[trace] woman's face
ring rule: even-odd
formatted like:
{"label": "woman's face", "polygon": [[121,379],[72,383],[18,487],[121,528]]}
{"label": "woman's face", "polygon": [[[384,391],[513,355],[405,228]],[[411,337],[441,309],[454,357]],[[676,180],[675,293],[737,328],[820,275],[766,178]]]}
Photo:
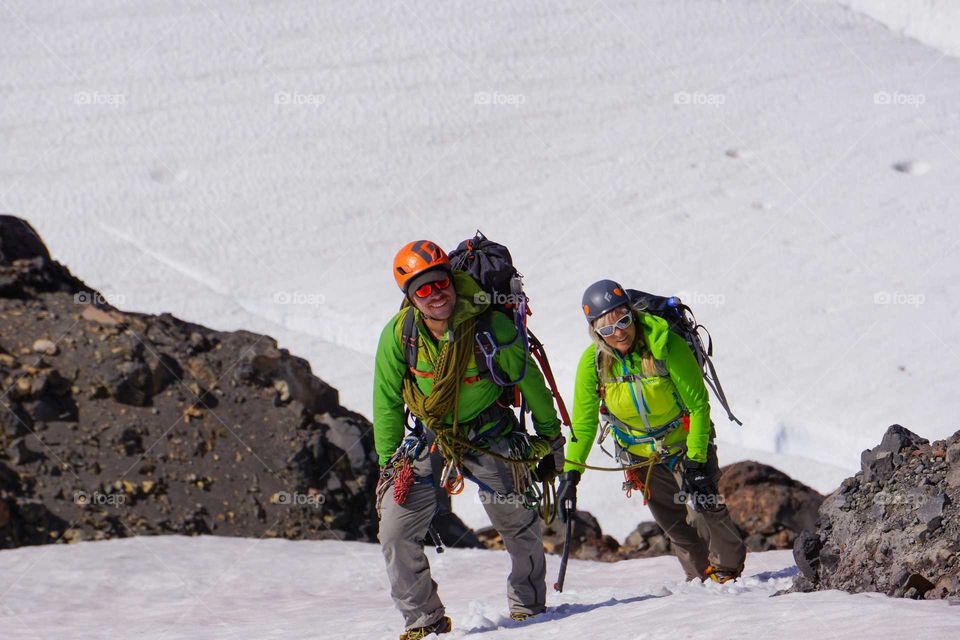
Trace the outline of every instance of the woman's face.
{"label": "woman's face", "polygon": [[[637,328],[635,322],[631,322],[630,326],[625,328],[615,327],[613,334],[608,337],[601,336],[607,345],[624,355],[628,353],[632,347],[635,341]],[[594,330],[606,326],[615,325],[625,317],[631,314],[630,310],[626,307],[622,306],[611,311],[597,319],[594,326]]]}

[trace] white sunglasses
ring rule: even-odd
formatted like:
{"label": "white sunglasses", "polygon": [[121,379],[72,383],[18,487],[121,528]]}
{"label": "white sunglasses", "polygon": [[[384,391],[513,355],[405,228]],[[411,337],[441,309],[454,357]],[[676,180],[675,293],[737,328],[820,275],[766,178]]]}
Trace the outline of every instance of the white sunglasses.
{"label": "white sunglasses", "polygon": [[633,321],[632,313],[627,313],[614,323],[615,324],[608,325],[595,329],[596,333],[602,337],[611,337],[617,329],[625,330],[630,327]]}

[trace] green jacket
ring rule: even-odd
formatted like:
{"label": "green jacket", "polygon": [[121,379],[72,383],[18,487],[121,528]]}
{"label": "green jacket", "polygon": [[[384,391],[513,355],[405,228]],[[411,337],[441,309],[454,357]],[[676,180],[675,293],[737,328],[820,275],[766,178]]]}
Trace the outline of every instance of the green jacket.
{"label": "green jacket", "polygon": [[[380,465],[386,464],[404,437],[404,402],[402,396],[402,381],[409,371],[402,345],[402,326],[406,309],[397,313],[385,326],[380,337],[375,362],[373,395],[374,439]],[[527,355],[527,375],[518,385],[531,411],[534,427],[538,435],[551,439],[560,434],[560,422],[553,401],[553,397],[532,357]],[[499,398],[504,390],[487,377],[471,380],[480,374],[472,355],[460,390],[458,422],[472,420]],[[457,298],[453,316],[453,327],[489,308],[489,302],[479,301],[476,296],[483,290],[467,273],[454,271],[454,282]],[[417,371],[430,374],[441,346],[448,338],[436,341],[425,326],[419,311],[415,311],[419,332],[418,360]],[[516,379],[523,369],[524,351],[520,342],[499,352],[496,361],[502,371],[512,379]],[[495,310],[491,317],[491,328],[499,345],[509,344],[517,333],[511,318]],[[415,376],[416,383],[425,394],[429,395],[433,382],[431,377]],[[452,413],[442,420],[447,424],[453,423]],[[494,426],[492,422],[479,429],[481,433]]]}
{"label": "green jacket", "polygon": [[[667,321],[655,315],[640,312],[638,324],[655,358],[665,363],[668,376],[648,376],[638,382],[606,382],[605,387],[605,402],[609,411],[620,420],[635,429],[635,435],[644,435],[644,425],[634,400],[634,394],[646,404],[649,424],[653,428],[666,424],[677,418],[684,408],[690,413],[689,434],[682,428],[676,428],[667,434],[664,443],[672,452],[686,447],[688,457],[705,463],[711,430],[708,394],[701,370],[691,349],[683,338],[670,330]],[[598,428],[600,400],[597,390],[596,345],[592,344],[582,354],[576,373],[572,425],[577,441],[568,443],[567,460],[584,463],[592,447]],[[640,375],[642,371],[640,354],[632,352],[615,364],[615,375],[623,374],[622,368],[625,364],[628,374]],[[649,457],[654,449],[652,443],[629,446],[628,451],[638,456]],[[583,467],[568,462],[564,469],[584,471]]]}

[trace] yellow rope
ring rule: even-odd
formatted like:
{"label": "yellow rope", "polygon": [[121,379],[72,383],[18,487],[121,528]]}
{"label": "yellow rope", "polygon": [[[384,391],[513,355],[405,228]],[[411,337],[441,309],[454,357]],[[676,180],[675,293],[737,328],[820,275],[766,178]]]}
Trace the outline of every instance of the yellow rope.
{"label": "yellow rope", "polygon": [[[423,393],[411,376],[405,376],[403,384],[403,397],[405,403],[412,413],[422,421],[436,436],[435,440],[444,458],[447,462],[459,467],[465,450],[460,442],[458,423],[459,393],[462,380],[473,352],[473,344],[476,326],[476,318],[471,318],[458,325],[453,339],[443,344],[434,363],[433,386],[429,395]],[[453,419],[451,425],[445,425],[442,421],[445,416],[452,413]]]}
{"label": "yellow rope", "polygon": [[542,491],[540,501],[538,508],[538,515],[548,527],[556,518],[557,512],[556,487],[552,479],[550,482],[544,481],[542,484]]}
{"label": "yellow rope", "polygon": [[[620,472],[638,468],[649,465],[652,470],[653,465],[657,464],[660,460],[658,455],[654,453],[654,456],[637,463],[616,467],[600,467],[581,462],[565,459],[565,463],[575,466],[591,470],[605,472]],[[648,478],[650,472],[648,470]]]}

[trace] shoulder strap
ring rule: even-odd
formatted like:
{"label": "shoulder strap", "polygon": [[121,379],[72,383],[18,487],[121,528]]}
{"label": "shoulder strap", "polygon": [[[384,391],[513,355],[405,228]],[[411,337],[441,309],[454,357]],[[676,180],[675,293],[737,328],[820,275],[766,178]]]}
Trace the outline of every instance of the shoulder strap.
{"label": "shoulder strap", "polygon": [[401,338],[407,364],[410,369],[416,370],[418,362],[418,353],[419,331],[416,322],[414,310],[412,307],[408,307],[404,317]]}
{"label": "shoulder strap", "polygon": [[[493,359],[494,372],[490,371],[487,361],[486,355],[480,345],[479,336],[484,333],[495,340],[492,325],[493,308],[488,308],[477,317],[476,331],[478,336],[474,343],[474,355],[479,377],[485,379],[490,380],[497,384],[497,378],[507,381],[508,377]],[[503,391],[495,402],[503,407],[512,406],[521,407],[521,418],[523,418],[522,406],[524,401],[517,385],[502,386]]]}
{"label": "shoulder strap", "polygon": [[[484,378],[491,378],[490,371],[484,354],[479,343],[475,338],[474,343],[474,351],[475,359],[479,375]],[[488,308],[480,314],[477,318],[476,330],[478,334],[483,333],[487,333],[493,337],[492,326],[492,309]]]}
{"label": "shoulder strap", "polygon": [[597,383],[597,394],[600,399],[602,405],[605,398],[605,386],[604,381],[601,375],[601,369],[600,365],[601,355],[601,350],[599,346],[595,346],[595,368]]}

